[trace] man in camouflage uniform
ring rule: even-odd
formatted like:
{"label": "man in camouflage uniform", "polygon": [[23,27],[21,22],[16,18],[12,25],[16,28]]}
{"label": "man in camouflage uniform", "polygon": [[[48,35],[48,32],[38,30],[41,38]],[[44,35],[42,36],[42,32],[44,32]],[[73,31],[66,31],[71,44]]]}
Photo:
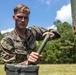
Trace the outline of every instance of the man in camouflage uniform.
{"label": "man in camouflage uniform", "polygon": [[9,64],[14,63],[16,63],[28,65],[28,64],[32,63],[36,64],[42,56],[36,52],[35,53],[36,47],[36,39],[37,41],[39,40],[43,40],[45,36],[49,31],[50,35],[50,39],[49,40],[57,38],[61,37],[60,36],[57,31],[51,30],[52,29],[48,30],[34,26],[30,27],[31,28],[26,28],[28,24],[29,19],[30,9],[26,6],[22,4],[20,4],[14,8],[14,13],[13,18],[15,22],[15,26],[14,30],[10,32],[2,39],[1,44],[1,56],[4,62],[7,63],[11,63]]}

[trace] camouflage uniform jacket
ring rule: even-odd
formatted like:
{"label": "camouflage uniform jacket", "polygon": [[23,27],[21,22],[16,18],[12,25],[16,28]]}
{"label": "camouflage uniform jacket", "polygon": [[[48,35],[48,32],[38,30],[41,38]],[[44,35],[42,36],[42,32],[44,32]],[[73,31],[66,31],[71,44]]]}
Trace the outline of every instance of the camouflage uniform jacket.
{"label": "camouflage uniform jacket", "polygon": [[[41,40],[45,38],[41,36],[43,35],[42,34],[48,30],[41,28],[33,26],[34,27],[27,28],[26,30],[26,34],[25,32],[26,37],[24,38],[17,34],[16,30],[15,29],[9,33],[2,39],[1,44],[1,56],[4,61],[4,62],[13,63],[19,63],[23,61],[27,60],[28,56],[31,52],[36,50],[36,40]],[[60,36],[57,32],[53,31],[55,33],[56,37],[57,38],[61,37]]]}

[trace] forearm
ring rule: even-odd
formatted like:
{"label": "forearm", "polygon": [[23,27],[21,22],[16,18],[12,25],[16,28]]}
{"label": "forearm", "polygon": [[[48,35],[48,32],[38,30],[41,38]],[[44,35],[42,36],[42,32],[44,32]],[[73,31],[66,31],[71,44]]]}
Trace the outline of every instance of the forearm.
{"label": "forearm", "polygon": [[48,30],[46,29],[33,26],[34,27],[30,27],[33,33],[36,38],[36,40],[43,40],[44,38],[43,34],[47,32],[50,32],[55,34],[54,40],[56,38],[60,38],[60,33],[59,35],[58,31],[51,29]]}

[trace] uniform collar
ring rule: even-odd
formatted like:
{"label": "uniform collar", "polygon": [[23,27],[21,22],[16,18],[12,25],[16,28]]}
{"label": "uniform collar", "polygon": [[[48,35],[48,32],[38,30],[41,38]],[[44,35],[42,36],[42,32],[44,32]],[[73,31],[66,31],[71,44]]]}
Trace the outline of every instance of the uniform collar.
{"label": "uniform collar", "polygon": [[17,33],[16,29],[14,29],[15,36],[14,37],[15,40],[20,40],[18,41],[22,40],[20,41],[25,40],[29,39],[29,38],[32,34],[32,32],[27,28],[26,27],[26,32],[25,33],[26,37],[24,38]]}

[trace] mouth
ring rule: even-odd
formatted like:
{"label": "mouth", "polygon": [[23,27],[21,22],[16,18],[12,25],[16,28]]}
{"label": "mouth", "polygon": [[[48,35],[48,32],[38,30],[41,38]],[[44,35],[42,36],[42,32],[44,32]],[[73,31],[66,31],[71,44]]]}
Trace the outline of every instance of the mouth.
{"label": "mouth", "polygon": [[27,26],[26,23],[19,22],[19,25],[22,27],[26,27]]}
{"label": "mouth", "polygon": [[23,27],[23,28],[27,26],[25,23],[21,23],[21,27]]}
{"label": "mouth", "polygon": [[25,23],[21,23],[21,25],[25,25]]}
{"label": "mouth", "polygon": [[20,25],[25,26],[23,25],[27,25],[24,23],[20,23]]}
{"label": "mouth", "polygon": [[23,27],[27,26],[25,24],[21,24],[22,28]]}

